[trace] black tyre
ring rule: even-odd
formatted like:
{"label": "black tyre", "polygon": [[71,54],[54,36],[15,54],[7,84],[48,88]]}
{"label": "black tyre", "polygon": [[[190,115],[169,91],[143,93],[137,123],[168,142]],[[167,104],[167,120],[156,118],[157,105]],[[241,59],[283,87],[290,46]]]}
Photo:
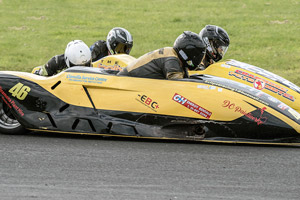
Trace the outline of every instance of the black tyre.
{"label": "black tyre", "polygon": [[5,134],[24,134],[26,131],[22,126],[15,118],[11,112],[11,110],[3,101],[1,97],[0,100],[0,133]]}

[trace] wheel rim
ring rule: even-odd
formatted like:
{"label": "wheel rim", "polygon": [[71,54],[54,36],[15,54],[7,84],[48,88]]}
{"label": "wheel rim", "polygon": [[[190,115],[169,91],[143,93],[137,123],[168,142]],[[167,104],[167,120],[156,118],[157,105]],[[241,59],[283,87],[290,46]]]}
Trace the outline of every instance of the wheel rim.
{"label": "wheel rim", "polygon": [[1,98],[0,99],[0,127],[7,129],[12,129],[16,128],[20,126],[20,124],[15,118],[11,112],[10,108],[5,104]]}

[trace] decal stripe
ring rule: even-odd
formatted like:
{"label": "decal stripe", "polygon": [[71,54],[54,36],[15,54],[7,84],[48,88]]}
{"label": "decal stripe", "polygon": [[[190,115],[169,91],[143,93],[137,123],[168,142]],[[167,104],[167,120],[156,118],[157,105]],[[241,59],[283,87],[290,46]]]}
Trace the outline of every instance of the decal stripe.
{"label": "decal stripe", "polygon": [[96,108],[89,93],[86,87],[84,86],[82,86],[84,89],[93,107],[96,112],[98,113]]}

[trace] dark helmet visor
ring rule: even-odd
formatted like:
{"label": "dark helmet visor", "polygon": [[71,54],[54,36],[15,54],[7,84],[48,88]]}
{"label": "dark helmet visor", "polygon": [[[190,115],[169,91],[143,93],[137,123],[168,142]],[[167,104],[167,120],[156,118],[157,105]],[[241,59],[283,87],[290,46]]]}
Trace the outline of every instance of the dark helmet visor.
{"label": "dark helmet visor", "polygon": [[213,40],[213,45],[214,49],[216,52],[217,53],[222,57],[224,57],[224,56],[226,53],[228,49],[228,45],[227,45],[223,42],[219,40]]}
{"label": "dark helmet visor", "polygon": [[120,43],[116,46],[115,51],[115,53],[122,53],[129,54],[131,50],[133,45],[132,44],[128,44]]}

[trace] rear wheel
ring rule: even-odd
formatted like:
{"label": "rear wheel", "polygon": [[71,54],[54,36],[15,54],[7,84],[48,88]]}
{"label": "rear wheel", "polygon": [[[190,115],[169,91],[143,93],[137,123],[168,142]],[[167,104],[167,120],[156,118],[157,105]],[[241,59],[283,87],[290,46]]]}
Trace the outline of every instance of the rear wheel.
{"label": "rear wheel", "polygon": [[15,118],[11,112],[11,110],[8,106],[8,105],[4,103],[4,102],[1,97],[0,100],[0,133],[5,134],[21,134],[25,133],[25,129],[22,126]]}

